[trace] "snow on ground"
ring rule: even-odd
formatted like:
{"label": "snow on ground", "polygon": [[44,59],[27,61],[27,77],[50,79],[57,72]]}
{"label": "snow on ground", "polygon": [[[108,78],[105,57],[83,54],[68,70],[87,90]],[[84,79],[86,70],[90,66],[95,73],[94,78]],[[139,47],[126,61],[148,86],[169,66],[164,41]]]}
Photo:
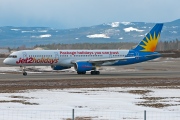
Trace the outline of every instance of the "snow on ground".
{"label": "snow on ground", "polygon": [[14,31],[19,31],[21,29],[19,29],[18,29],[15,28],[10,30]]}
{"label": "snow on ground", "polygon": [[21,33],[33,32],[35,30],[31,31],[21,31]]}
{"label": "snow on ground", "polygon": [[121,40],[124,38],[122,37],[118,38]]}
{"label": "snow on ground", "polygon": [[33,36],[30,37],[34,38],[48,38],[52,36],[51,34],[43,34],[45,35]]}
{"label": "snow on ground", "polygon": [[111,38],[105,34],[94,34],[92,35],[88,35],[85,37],[92,38]]}
{"label": "snow on ground", "polygon": [[40,35],[39,38],[44,38],[51,37],[51,34],[43,34],[45,35]]}
{"label": "snow on ground", "polygon": [[120,22],[113,22],[109,25],[111,25],[111,27],[119,27]]}
{"label": "snow on ground", "polygon": [[40,30],[37,32],[48,32],[48,30]]}
{"label": "snow on ground", "polygon": [[179,32],[175,31],[168,31],[171,33],[177,34]]}
{"label": "snow on ground", "polygon": [[126,32],[135,31],[139,32],[143,32],[145,30],[140,30],[136,28],[130,27],[128,28],[124,28],[125,33]]}
{"label": "snow on ground", "polygon": [[[70,110],[75,109],[75,117],[88,117],[92,119],[99,120],[119,120],[123,119],[130,120],[135,119],[139,120],[143,120],[143,111],[146,110],[147,112],[147,119],[156,120],[169,120],[173,117],[173,120],[179,120],[180,118],[179,111],[180,113],[180,108],[179,104],[180,100],[180,93],[179,95],[180,90],[176,89],[142,88],[110,88],[82,88],[74,89],[40,90],[32,90],[16,93],[0,93],[0,102],[1,108],[0,119],[3,120],[13,118],[13,120],[25,120],[23,119],[29,120],[33,119],[34,120],[48,120],[50,119],[57,120],[65,118],[71,118],[72,114]],[[141,105],[137,105],[143,102],[147,104],[151,104],[152,102],[157,103],[170,104],[170,106],[162,107],[150,107]],[[157,98],[157,100],[153,100],[148,103],[146,99],[141,98],[149,98]],[[24,103],[19,101],[25,101]]]}
{"label": "snow on ground", "polygon": [[144,37],[146,35],[137,35],[140,37]]}
{"label": "snow on ground", "polygon": [[0,72],[15,72],[20,71],[20,67],[0,67]]}
{"label": "snow on ground", "polygon": [[127,25],[131,25],[133,23],[129,22],[121,22],[121,24]]}

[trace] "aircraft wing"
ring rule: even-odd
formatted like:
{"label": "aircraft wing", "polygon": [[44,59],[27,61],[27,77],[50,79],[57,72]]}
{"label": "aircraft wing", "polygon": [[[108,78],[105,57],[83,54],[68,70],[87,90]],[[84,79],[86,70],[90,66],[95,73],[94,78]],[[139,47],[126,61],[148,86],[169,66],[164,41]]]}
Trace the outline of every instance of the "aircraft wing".
{"label": "aircraft wing", "polygon": [[117,58],[109,58],[95,59],[83,60],[71,61],[71,63],[73,63],[81,61],[86,61],[92,63],[96,63],[94,64],[98,63],[111,62],[119,60],[123,60],[121,61],[134,58],[136,57],[119,57]]}
{"label": "aircraft wing", "polygon": [[172,52],[170,53],[161,53],[160,52],[161,56],[169,55],[173,55],[177,54]]}
{"label": "aircraft wing", "polygon": [[121,61],[133,58],[136,58],[134,57],[120,57],[118,58],[111,58],[97,59],[93,59],[89,60],[90,63],[94,63],[99,62],[97,63],[102,62],[110,62],[119,60],[123,60]]}
{"label": "aircraft wing", "polygon": [[[159,54],[153,54],[147,55],[144,57],[150,57],[161,56],[161,54],[157,53]],[[141,56],[140,55],[140,57],[141,57]]]}
{"label": "aircraft wing", "polygon": [[[160,56],[171,55],[175,55],[175,53],[157,53],[155,54],[145,55],[145,57],[151,57]],[[143,56],[138,56],[141,57]]]}

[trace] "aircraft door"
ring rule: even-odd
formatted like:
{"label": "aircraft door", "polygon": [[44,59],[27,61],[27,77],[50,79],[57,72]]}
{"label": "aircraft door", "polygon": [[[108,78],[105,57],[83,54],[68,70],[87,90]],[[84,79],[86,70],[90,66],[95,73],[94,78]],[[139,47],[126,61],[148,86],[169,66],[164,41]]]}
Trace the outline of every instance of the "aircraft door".
{"label": "aircraft door", "polygon": [[139,54],[140,53],[136,52],[136,57],[137,61],[139,58]]}
{"label": "aircraft door", "polygon": [[112,58],[112,54],[110,52],[109,57],[110,58]]}
{"label": "aircraft door", "polygon": [[58,52],[54,52],[55,54],[55,59],[59,60],[59,57]]}
{"label": "aircraft door", "polygon": [[23,52],[23,59],[26,59],[28,57],[26,52]]}

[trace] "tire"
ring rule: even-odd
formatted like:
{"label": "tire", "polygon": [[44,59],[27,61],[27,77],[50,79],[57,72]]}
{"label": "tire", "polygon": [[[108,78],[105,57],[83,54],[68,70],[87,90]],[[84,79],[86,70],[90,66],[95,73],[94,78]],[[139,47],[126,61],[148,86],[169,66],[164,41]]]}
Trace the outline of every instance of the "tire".
{"label": "tire", "polygon": [[77,72],[77,74],[86,74],[86,70],[85,72]]}
{"label": "tire", "polygon": [[101,73],[98,71],[96,71],[96,75],[99,75]]}
{"label": "tire", "polygon": [[94,71],[91,71],[91,75],[94,75]]}
{"label": "tire", "polygon": [[98,71],[91,71],[91,75],[99,75],[101,73]]}
{"label": "tire", "polygon": [[23,72],[23,75],[26,76],[27,76],[27,72]]}

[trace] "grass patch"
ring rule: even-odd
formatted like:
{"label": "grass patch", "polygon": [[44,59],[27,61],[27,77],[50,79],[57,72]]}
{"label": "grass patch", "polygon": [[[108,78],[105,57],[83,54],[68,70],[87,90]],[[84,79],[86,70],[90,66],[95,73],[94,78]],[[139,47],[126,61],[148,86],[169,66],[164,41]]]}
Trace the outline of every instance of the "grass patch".
{"label": "grass patch", "polygon": [[1,100],[0,103],[20,103],[26,105],[40,105],[37,103],[32,103],[28,102],[25,100]]}
{"label": "grass patch", "polygon": [[154,91],[148,90],[130,90],[126,92],[133,94],[137,94],[144,95],[148,93],[152,92]]}
{"label": "grass patch", "polygon": [[[99,117],[76,117],[75,120],[92,120],[94,118],[98,119],[97,118]],[[66,118],[68,119],[62,119],[65,120],[73,120],[70,118]]]}
{"label": "grass patch", "polygon": [[10,98],[15,98],[28,99],[34,99],[34,97],[30,97],[18,96],[10,96]]}
{"label": "grass patch", "polygon": [[71,93],[89,93],[87,92],[68,92]]}
{"label": "grass patch", "polygon": [[167,104],[157,103],[144,103],[142,102],[135,105],[148,107],[158,108],[162,108],[170,106],[173,106],[171,104]]}
{"label": "grass patch", "polygon": [[[178,98],[179,100],[180,97],[143,97],[138,99],[144,99],[145,101],[140,102],[135,105],[149,107],[158,108],[162,108],[172,106],[176,106],[180,105],[180,104],[174,104],[162,103],[165,102],[169,102],[174,99]],[[168,100],[169,99],[171,100]]]}

